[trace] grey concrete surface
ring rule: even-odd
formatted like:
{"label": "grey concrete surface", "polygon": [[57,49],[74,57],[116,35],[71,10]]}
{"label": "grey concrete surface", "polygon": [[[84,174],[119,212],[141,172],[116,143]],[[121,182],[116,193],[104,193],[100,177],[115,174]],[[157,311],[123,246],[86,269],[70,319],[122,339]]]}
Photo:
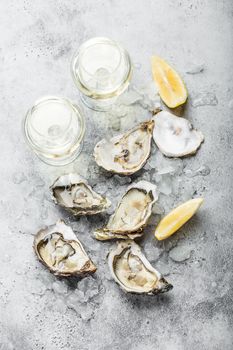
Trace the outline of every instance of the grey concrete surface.
{"label": "grey concrete surface", "polygon": [[[0,234],[0,350],[121,350],[231,350],[233,346],[233,318],[232,265],[233,261],[232,216],[232,173],[233,169],[232,150],[233,49],[232,42],[233,4],[231,0],[153,1],[132,0],[86,1],[43,0],[25,1],[7,0],[0,3],[0,76],[1,95],[0,143],[1,185],[0,210],[1,225]],[[165,58],[175,66],[186,82],[190,97],[184,115],[205,134],[205,142],[195,157],[170,161],[162,157],[154,145],[149,164],[131,180],[146,179],[156,182],[153,169],[169,164],[176,168],[176,173],[164,186],[172,186],[172,194],[160,194],[159,205],[167,212],[176,205],[193,196],[205,196],[205,202],[198,214],[175,235],[163,243],[156,242],[151,234],[160,216],[154,214],[141,242],[148,259],[165,274],[167,279],[174,285],[174,289],[165,295],[156,297],[143,297],[124,294],[111,279],[105,260],[106,255],[113,243],[96,242],[92,236],[94,228],[98,227],[107,219],[107,215],[89,218],[75,219],[53,205],[49,196],[48,187],[57,175],[70,171],[77,171],[88,177],[95,189],[113,199],[113,209],[128,185],[120,184],[118,177],[108,177],[95,165],[91,155],[95,143],[107,133],[114,134],[150,117],[148,110],[139,106],[120,107],[119,116],[94,112],[84,108],[87,126],[84,149],[79,159],[75,163],[63,168],[48,167],[35,157],[24,142],[21,127],[21,121],[26,111],[38,97],[49,94],[68,96],[78,103],[79,97],[71,78],[69,66],[72,55],[83,41],[94,36],[107,36],[121,42],[130,53],[135,65],[133,82],[139,89],[151,81],[149,59],[151,54],[157,54]],[[33,236],[43,226],[54,223],[58,218],[62,218],[72,226],[98,268],[95,278],[88,278],[79,283],[75,280],[66,281],[55,278],[37,261],[32,248]],[[196,96],[200,93],[209,92],[216,96],[219,104],[194,107]],[[203,72],[196,74],[186,74],[196,64],[204,64]],[[211,170],[200,174],[194,172],[201,166]],[[84,290],[85,300],[81,300],[80,291]]]}

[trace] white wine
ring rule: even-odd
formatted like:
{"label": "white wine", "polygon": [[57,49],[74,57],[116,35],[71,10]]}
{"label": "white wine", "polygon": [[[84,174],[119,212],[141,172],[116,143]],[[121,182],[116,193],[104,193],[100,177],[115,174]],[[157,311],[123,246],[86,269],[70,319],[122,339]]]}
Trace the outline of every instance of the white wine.
{"label": "white wine", "polygon": [[74,81],[81,93],[81,97],[84,103],[93,109],[100,110],[105,110],[114,103],[116,99],[128,86],[130,82],[132,71],[132,67],[130,57],[124,48],[117,43],[109,39],[100,37],[101,38],[94,38],[89,40],[82,45],[72,60],[71,69]]}
{"label": "white wine", "polygon": [[81,150],[85,127],[83,117],[78,107],[67,99],[50,96],[41,99],[28,111],[24,121],[24,130],[27,141],[38,157],[48,164],[57,165],[61,165],[68,164],[77,157]]}

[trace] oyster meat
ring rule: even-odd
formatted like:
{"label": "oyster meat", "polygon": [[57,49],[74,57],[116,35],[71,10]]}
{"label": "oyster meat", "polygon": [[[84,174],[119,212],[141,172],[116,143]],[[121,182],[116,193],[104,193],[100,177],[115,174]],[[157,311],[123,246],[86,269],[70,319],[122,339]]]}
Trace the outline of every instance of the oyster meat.
{"label": "oyster meat", "polygon": [[95,238],[99,240],[107,240],[116,238],[125,239],[133,239],[142,235],[143,234],[142,229],[146,224],[152,212],[152,207],[155,202],[158,199],[157,186],[149,182],[145,181],[140,181],[136,183],[129,186],[126,192],[120,201],[118,205],[114,214],[110,218],[106,226],[99,230],[95,231]]}
{"label": "oyster meat", "polygon": [[116,248],[111,251],[108,256],[108,262],[111,274],[116,282],[117,282],[124,291],[132,293],[144,294],[153,295],[169,291],[173,286],[165,280],[159,272],[154,268],[152,266],[143,254],[140,247],[133,241],[128,240],[118,242]]}
{"label": "oyster meat", "polygon": [[52,192],[52,196],[55,203],[58,204],[75,215],[91,215],[103,212],[112,204],[108,199],[103,197],[92,190],[92,189],[84,178],[77,174],[73,173],[74,174],[69,174],[60,176],[54,183],[50,188]]}
{"label": "oyster meat", "polygon": [[108,171],[124,175],[130,175],[134,173],[142,168],[146,162],[150,154],[152,134],[154,125],[154,121],[152,120],[140,124],[134,128],[123,134],[114,137],[109,140],[104,139],[97,143],[94,149],[94,156],[97,164],[102,167]]}
{"label": "oyster meat", "polygon": [[194,129],[189,121],[181,117],[178,117],[166,111],[161,111],[154,116],[155,125],[153,132],[153,138],[156,144],[159,149],[165,156],[172,157],[181,157],[189,155],[195,154],[203,141],[204,141],[204,137],[202,133]]}
{"label": "oyster meat", "polygon": [[36,234],[34,241],[34,249],[40,261],[54,274],[60,276],[78,276],[82,277],[88,274],[94,273],[97,269],[85,251],[81,243],[77,238],[72,229],[61,220],[60,220],[55,224],[42,229]]}

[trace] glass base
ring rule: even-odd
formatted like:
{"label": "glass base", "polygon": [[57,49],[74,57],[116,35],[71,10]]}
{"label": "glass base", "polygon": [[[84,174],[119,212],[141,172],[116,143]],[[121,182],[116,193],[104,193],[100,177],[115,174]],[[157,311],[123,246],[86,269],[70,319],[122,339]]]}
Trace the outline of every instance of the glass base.
{"label": "glass base", "polygon": [[40,160],[49,165],[56,166],[63,166],[71,163],[78,157],[82,150],[83,146],[83,141],[79,146],[75,151],[75,152],[68,156],[64,157],[59,157],[49,158],[42,154],[38,153],[36,153],[36,154]]}
{"label": "glass base", "polygon": [[115,103],[118,97],[118,96],[113,97],[108,99],[93,99],[85,95],[81,94],[80,93],[81,99],[81,101],[89,108],[96,111],[103,111],[101,112],[109,111],[114,103]]}

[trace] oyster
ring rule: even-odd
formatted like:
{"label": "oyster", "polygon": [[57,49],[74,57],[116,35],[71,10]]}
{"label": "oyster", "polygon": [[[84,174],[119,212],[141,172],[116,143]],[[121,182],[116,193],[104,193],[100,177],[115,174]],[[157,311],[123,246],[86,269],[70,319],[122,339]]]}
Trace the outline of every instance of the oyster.
{"label": "oyster", "polygon": [[55,224],[40,230],[36,235],[34,241],[34,249],[40,261],[54,274],[60,276],[72,276],[76,275],[81,277],[85,275],[94,273],[97,269],[85,251],[81,243],[77,238],[72,229],[61,220],[60,220]]}
{"label": "oyster", "polygon": [[109,200],[94,192],[87,182],[84,178],[77,174],[68,174],[59,177],[50,188],[52,192],[53,199],[56,204],[58,204],[75,215],[91,215],[99,213],[104,211],[112,204]]}
{"label": "oyster", "polygon": [[94,149],[94,156],[97,164],[102,167],[108,171],[120,174],[126,175],[130,175],[141,169],[146,162],[150,154],[151,146],[151,141],[154,124],[154,120],[151,120],[140,124],[134,128],[123,134],[114,137],[109,140],[104,139],[97,143]]}
{"label": "oyster", "polygon": [[116,238],[127,239],[133,239],[142,235],[142,229],[146,224],[150,216],[152,211],[152,207],[154,203],[158,198],[157,187],[153,184],[146,181],[140,181],[139,183],[133,184],[128,187],[127,191],[122,198],[119,203],[114,214],[110,218],[106,226],[99,230],[95,231],[95,238],[99,240],[107,240]]}
{"label": "oyster", "polygon": [[117,244],[116,248],[111,251],[108,256],[108,262],[111,273],[114,279],[120,286],[124,290],[131,293],[146,294],[151,295],[166,292],[173,288],[173,286],[165,280],[159,272],[154,268],[152,266],[143,254],[142,255],[141,248],[133,241],[128,240],[126,241],[122,241]]}
{"label": "oyster", "polygon": [[189,121],[181,117],[178,117],[166,111],[161,111],[154,116],[155,125],[153,133],[153,138],[156,144],[160,150],[165,156],[172,157],[181,157],[189,155],[195,154],[201,144],[204,140],[204,136],[201,132],[194,129]]}

